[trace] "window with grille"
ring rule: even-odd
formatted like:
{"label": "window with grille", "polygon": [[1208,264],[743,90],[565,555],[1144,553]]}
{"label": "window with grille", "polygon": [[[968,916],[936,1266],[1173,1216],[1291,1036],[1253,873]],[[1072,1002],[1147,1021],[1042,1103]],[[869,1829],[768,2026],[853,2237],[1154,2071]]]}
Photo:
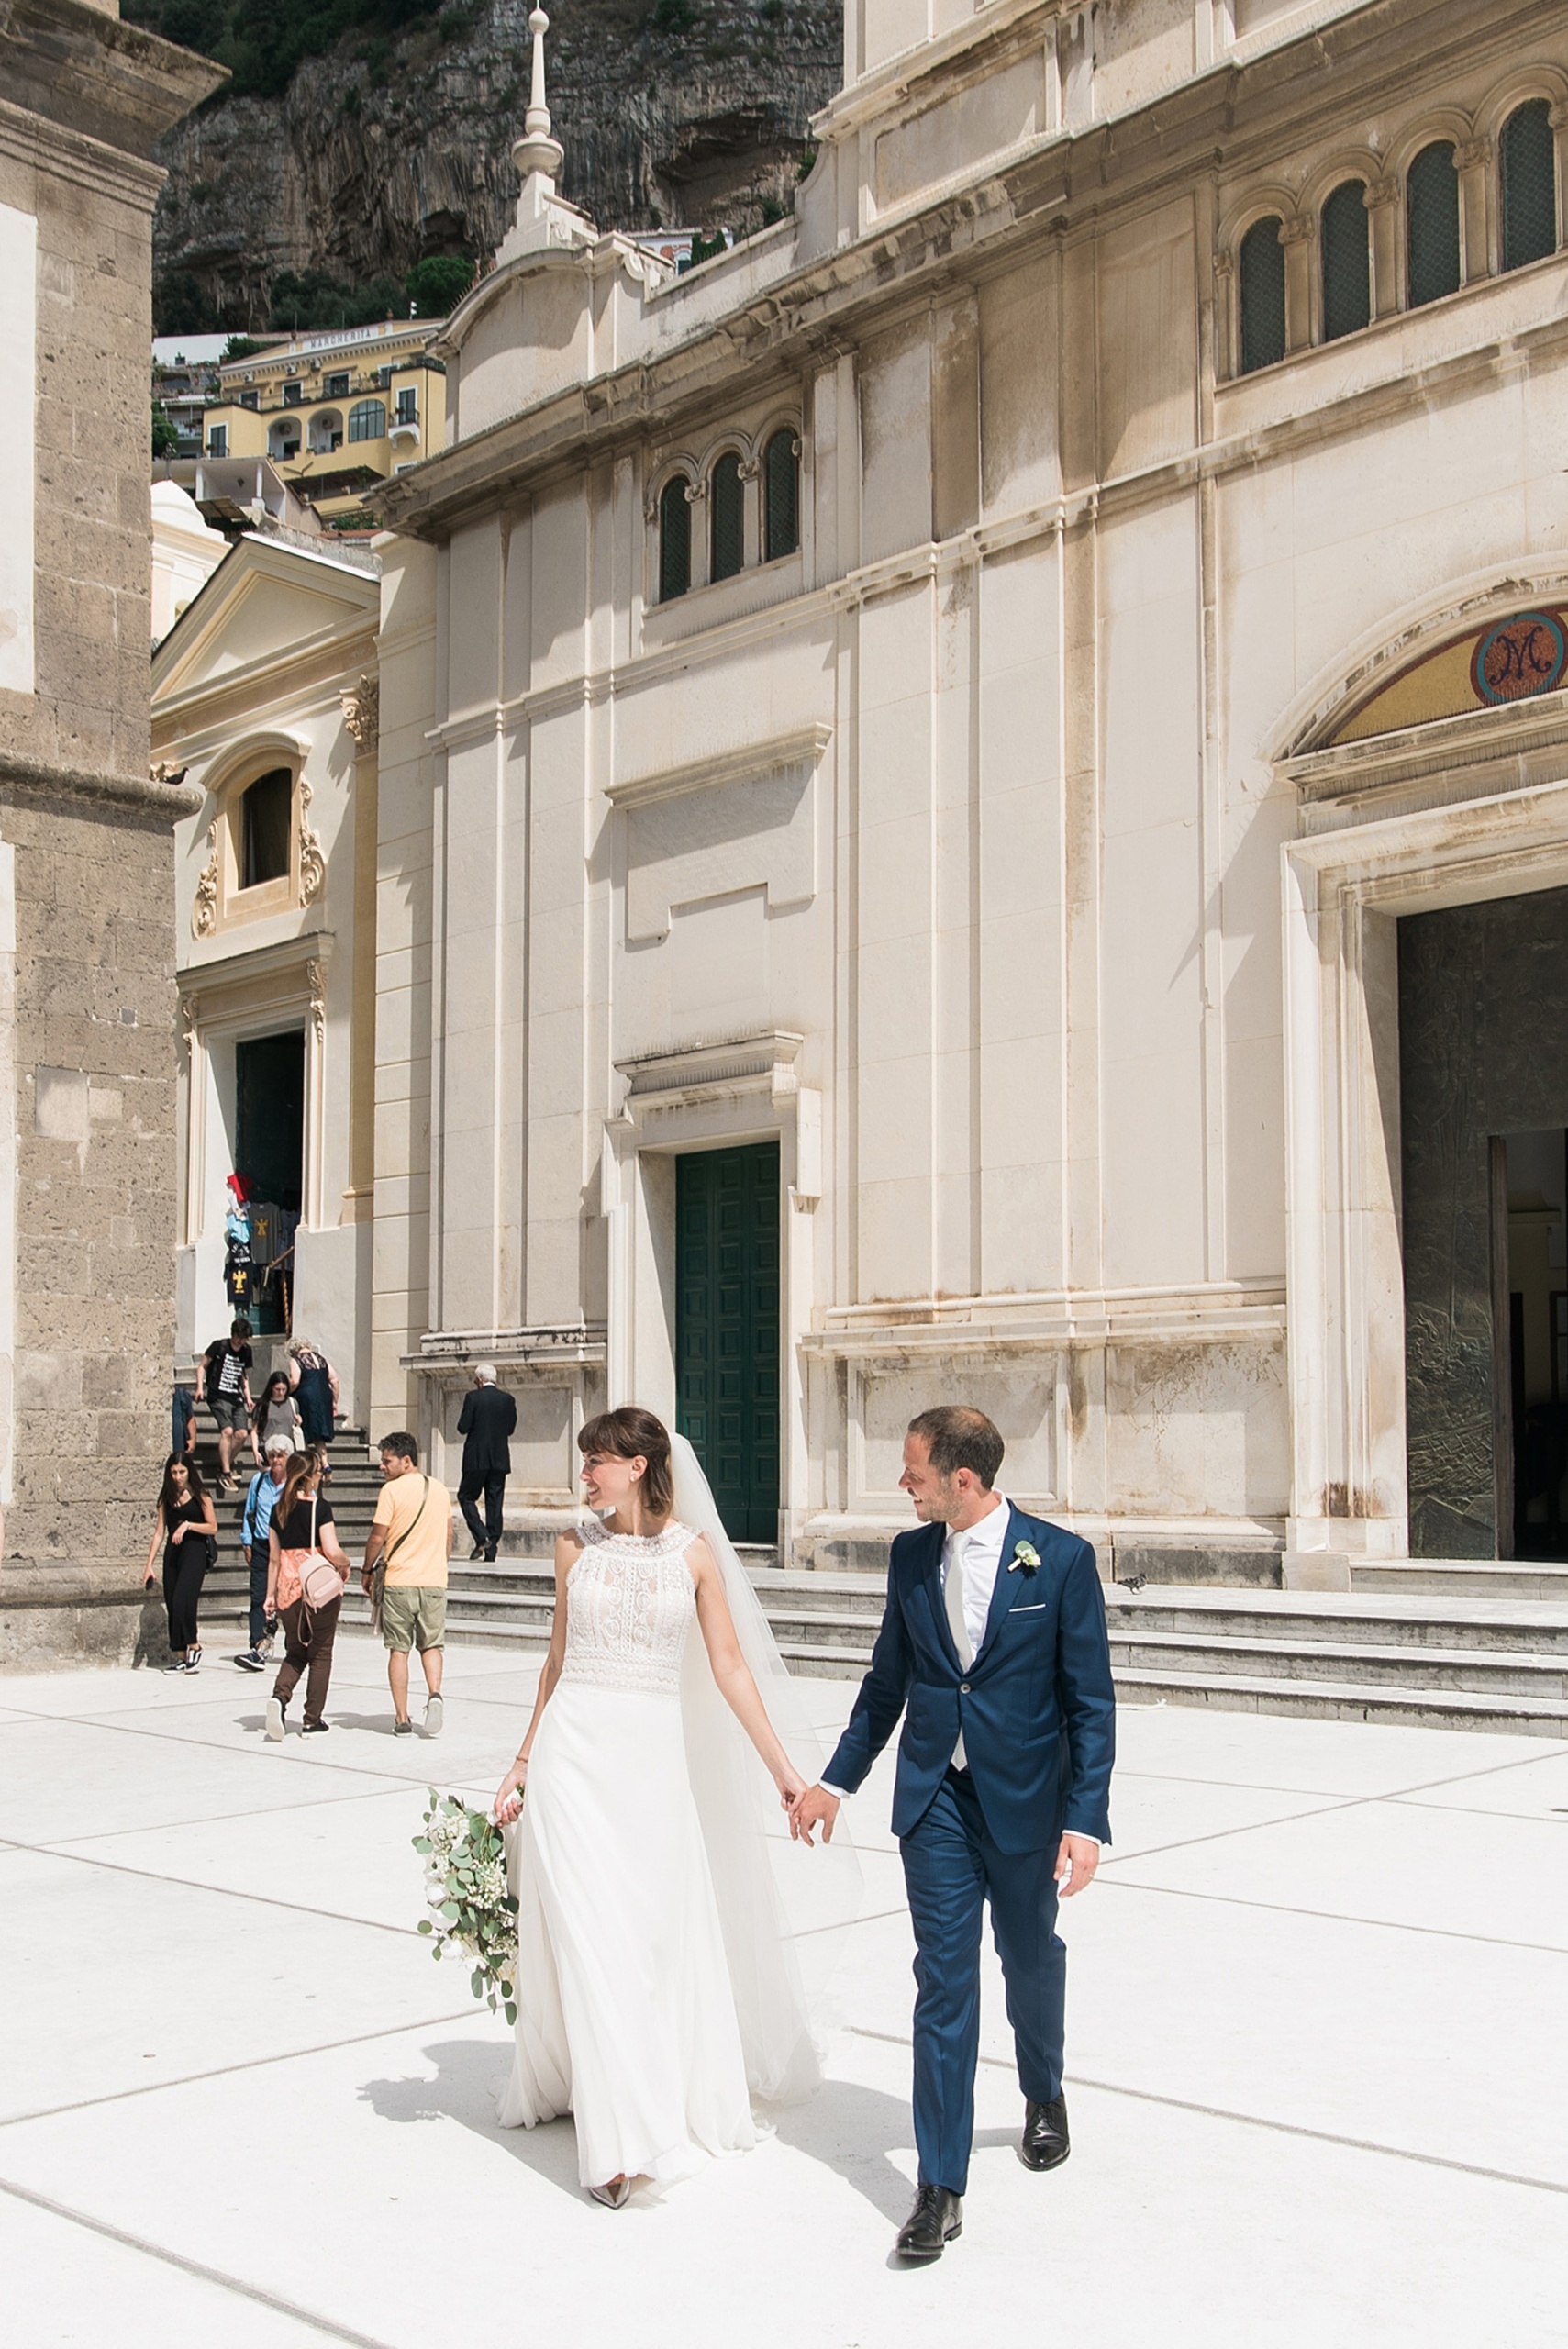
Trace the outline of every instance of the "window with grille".
{"label": "window with grille", "polygon": [[676,475],[665,484],[660,501],[660,602],[670,600],[686,593],[690,585],[691,510],[686,493],[687,484],[684,475]]}
{"label": "window with grille", "polygon": [[385,406],[379,399],[367,399],[356,403],[350,410],[348,424],[348,436],[350,442],[377,440],[385,435]]}
{"label": "window with grille", "polygon": [[794,429],[786,427],[771,436],[762,457],[764,560],[771,562],[796,551],[799,544],[798,495],[798,448]]}
{"label": "window with grille", "polygon": [[396,421],[401,425],[413,425],[417,423],[417,386],[406,386],[398,390],[396,397]]}
{"label": "window with grille", "polygon": [[710,477],[711,579],[718,581],[739,574],[743,563],[743,492],[738,454],[730,451],[718,458]]}
{"label": "window with grille", "polygon": [[228,458],[228,428],[225,425],[214,425],[209,429],[207,451],[208,456],[217,459]]}
{"label": "window with grille", "polygon": [[1423,149],[1410,164],[1406,184],[1409,305],[1414,308],[1458,290],[1461,278],[1460,198],[1454,146],[1440,140]]}
{"label": "window with grille", "polygon": [[1501,189],[1503,269],[1510,271],[1551,254],[1557,247],[1557,205],[1555,140],[1547,100],[1533,100],[1518,108],[1505,126],[1499,142]]}
{"label": "window with grille", "polygon": [[1370,245],[1364,183],[1358,179],[1340,184],[1325,201],[1321,217],[1323,296],[1323,335],[1326,342],[1367,327],[1371,317]]}
{"label": "window with grille", "polygon": [[1240,372],[1244,374],[1278,362],[1285,356],[1286,345],[1285,266],[1280,218],[1272,216],[1253,223],[1241,240],[1239,258],[1239,283],[1240,315]]}
{"label": "window with grille", "polygon": [[241,889],[248,889],[287,875],[290,864],[291,826],[294,777],[290,770],[282,768],[266,773],[246,788],[241,804],[240,847]]}

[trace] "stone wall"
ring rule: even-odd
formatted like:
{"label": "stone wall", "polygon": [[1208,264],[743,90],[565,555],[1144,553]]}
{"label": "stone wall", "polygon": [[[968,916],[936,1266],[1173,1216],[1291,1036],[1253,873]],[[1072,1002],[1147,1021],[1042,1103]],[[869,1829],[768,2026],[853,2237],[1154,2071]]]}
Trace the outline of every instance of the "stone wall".
{"label": "stone wall", "polygon": [[[172,822],[188,799],[174,783],[149,779],[150,517],[147,369],[152,207],[161,175],[149,158],[158,134],[221,78],[203,61],[65,0],[26,0],[0,28],[0,202],[13,228],[6,332],[37,339],[32,512],[13,496],[17,529],[31,535],[33,561],[14,566],[13,640],[19,647],[0,690],[0,1120],[14,1226],[0,1230],[0,1347],[5,1547],[0,1586],[0,1662],[45,1662],[53,1652],[130,1653],[142,1634],[138,1574],[167,1435],[172,1303],[174,1043]],[[27,466],[26,430],[20,428],[7,462]]]}

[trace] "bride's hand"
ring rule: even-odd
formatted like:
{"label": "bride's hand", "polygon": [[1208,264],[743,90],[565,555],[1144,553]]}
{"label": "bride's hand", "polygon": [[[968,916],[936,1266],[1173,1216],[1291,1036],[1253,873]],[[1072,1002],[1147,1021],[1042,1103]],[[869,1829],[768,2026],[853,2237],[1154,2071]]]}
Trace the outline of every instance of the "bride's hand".
{"label": "bride's hand", "polygon": [[774,1772],[775,1781],[779,1790],[782,1808],[787,1812],[791,1811],[801,1795],[807,1791],[807,1783],[793,1766],[786,1764],[783,1769]]}
{"label": "bride's hand", "polygon": [[520,1814],[523,1805],[522,1789],[526,1782],[528,1763],[524,1760],[513,1765],[502,1780],[493,1805],[494,1816],[500,1825],[511,1824]]}

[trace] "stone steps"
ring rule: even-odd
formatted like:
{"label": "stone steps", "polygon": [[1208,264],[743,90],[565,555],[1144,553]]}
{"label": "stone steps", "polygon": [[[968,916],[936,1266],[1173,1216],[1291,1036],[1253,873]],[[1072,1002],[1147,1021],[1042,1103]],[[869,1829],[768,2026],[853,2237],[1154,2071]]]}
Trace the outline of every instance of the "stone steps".
{"label": "stone steps", "polygon": [[1228,1673],[1208,1676],[1190,1671],[1121,1670],[1117,1673],[1118,1698],[1128,1705],[1172,1704],[1286,1716],[1568,1739],[1568,1703],[1450,1690],[1378,1688],[1347,1680],[1275,1679]]}
{"label": "stone steps", "polygon": [[[1376,1570],[1389,1586],[1341,1595],[1172,1585],[1133,1591],[1113,1583],[1106,1591],[1114,1675],[1121,1699],[1130,1704],[1180,1704],[1321,1718],[1487,1730],[1568,1739],[1568,1609],[1551,1569],[1511,1569],[1507,1578],[1465,1564],[1473,1588],[1438,1575],[1433,1588],[1393,1574],[1387,1564]],[[857,1679],[866,1668],[884,1601],[881,1574],[788,1572],[762,1562],[751,1575],[790,1668],[806,1675]],[[455,1644],[475,1640],[537,1655],[548,1646],[555,1594],[550,1560],[518,1546],[491,1563],[453,1558],[448,1598],[448,1633]],[[208,1579],[202,1612],[212,1629],[244,1622],[244,1570],[222,1564]],[[364,1626],[369,1609],[355,1578],[344,1598],[344,1622]]]}
{"label": "stone steps", "polygon": [[1360,1561],[1351,1567],[1351,1589],[1357,1595],[1400,1595],[1428,1598],[1486,1598],[1557,1603],[1568,1608],[1568,1564],[1519,1560],[1419,1560]]}

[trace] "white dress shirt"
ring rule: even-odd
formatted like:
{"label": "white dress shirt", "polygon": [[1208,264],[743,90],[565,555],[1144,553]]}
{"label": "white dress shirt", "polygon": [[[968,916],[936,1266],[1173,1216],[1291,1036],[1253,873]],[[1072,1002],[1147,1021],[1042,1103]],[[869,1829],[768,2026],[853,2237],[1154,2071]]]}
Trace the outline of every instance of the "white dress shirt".
{"label": "white dress shirt", "polygon": [[1003,1495],[995,1495],[996,1506],[965,1531],[948,1527],[943,1542],[941,1571],[944,1594],[956,1562],[962,1573],[963,1617],[973,1659],[983,1644],[1009,1519],[1010,1506]]}
{"label": "white dress shirt", "polygon": [[[983,1644],[1010,1520],[1010,1505],[1004,1495],[995,1494],[995,1506],[967,1530],[946,1528],[942,1548],[941,1578],[945,1597],[950,1575],[956,1566],[962,1575],[963,1616],[973,1658]],[[844,1790],[823,1779],[824,1790],[842,1798]],[[1098,1838],[1084,1836],[1083,1840],[1098,1843]]]}

